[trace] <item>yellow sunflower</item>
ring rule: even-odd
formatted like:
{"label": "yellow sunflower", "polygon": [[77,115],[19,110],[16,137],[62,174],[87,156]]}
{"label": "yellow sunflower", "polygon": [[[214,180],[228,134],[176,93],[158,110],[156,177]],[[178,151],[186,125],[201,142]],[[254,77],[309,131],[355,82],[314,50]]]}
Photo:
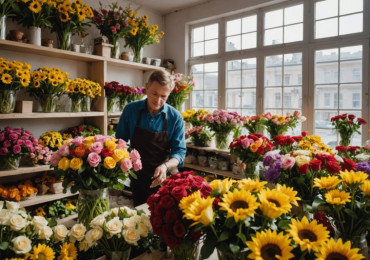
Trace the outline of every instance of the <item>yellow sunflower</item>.
{"label": "yellow sunflower", "polygon": [[29,5],[29,9],[34,13],[38,13],[40,12],[42,8],[41,4],[37,1],[33,0],[35,1],[32,1]]}
{"label": "yellow sunflower", "polygon": [[341,181],[337,176],[328,176],[330,177],[326,177],[316,178],[314,179],[314,183],[313,187],[316,187],[320,189],[321,190],[325,189],[326,190],[330,190],[335,189],[338,184],[342,182]]}
{"label": "yellow sunflower", "polygon": [[262,231],[263,232],[257,232],[255,237],[252,238],[252,241],[246,241],[248,248],[253,252],[247,256],[251,259],[259,260],[276,259],[290,259],[295,256],[291,253],[293,247],[289,245],[291,241],[288,235],[284,235],[283,232],[277,233],[276,230],[272,231],[268,229],[266,232]]}
{"label": "yellow sunflower", "polygon": [[344,171],[340,171],[340,176],[344,182],[348,185],[355,184],[359,184],[368,179],[369,175],[366,173],[362,171],[358,171],[356,172],[352,170],[350,171],[346,170]]}
{"label": "yellow sunflower", "polygon": [[13,78],[12,77],[10,74],[6,73],[4,73],[1,77],[1,81],[5,84],[9,84],[11,83]]}
{"label": "yellow sunflower", "polygon": [[64,243],[61,247],[61,251],[59,257],[58,255],[58,260],[75,260],[77,257],[77,250],[73,243]]}
{"label": "yellow sunflower", "polygon": [[192,194],[182,199],[179,204],[180,209],[184,212],[184,218],[194,221],[193,225],[200,223],[206,226],[212,223],[214,219],[213,203],[214,199],[210,197],[204,198],[201,197],[200,191],[197,191]]}
{"label": "yellow sunflower", "polygon": [[38,245],[33,247],[33,253],[31,254],[29,259],[34,260],[41,260],[39,259],[46,260],[54,260],[55,256],[55,252],[50,247],[45,245],[46,244],[38,244]]}
{"label": "yellow sunflower", "polygon": [[247,178],[249,179],[243,179],[238,182],[238,187],[239,185],[240,189],[244,189],[251,192],[258,192],[264,188],[266,186],[267,182],[265,181],[261,181],[258,179],[253,179]]}
{"label": "yellow sunflower", "polygon": [[357,248],[351,249],[351,243],[352,242],[348,241],[345,243],[343,243],[341,238],[340,238],[336,241],[332,238],[331,238],[319,248],[319,252],[316,253],[316,260],[329,260],[333,259],[354,260],[359,260],[364,258],[362,254],[358,254],[359,249]]}
{"label": "yellow sunflower", "polygon": [[284,183],[284,185],[277,184],[276,189],[277,190],[288,196],[289,198],[290,203],[294,205],[299,206],[298,201],[302,199],[298,197],[297,196],[298,192],[293,189],[292,187],[287,187]]}
{"label": "yellow sunflower", "polygon": [[361,190],[365,195],[370,196],[370,180],[366,180],[360,187]]}
{"label": "yellow sunflower", "polygon": [[263,215],[264,215],[272,219],[276,218],[290,211],[292,206],[291,206],[289,197],[281,192],[280,192],[275,189],[271,190],[269,189],[265,189],[267,190],[262,190],[259,195],[260,203],[261,201],[260,208],[262,211]]}
{"label": "yellow sunflower", "polygon": [[245,220],[249,216],[253,216],[255,212],[259,205],[257,198],[248,191],[235,189],[231,192],[228,192],[223,195],[222,202],[219,203],[220,209],[221,210],[227,211],[227,217],[233,217],[236,223],[240,220]]}
{"label": "yellow sunflower", "polygon": [[348,192],[337,190],[331,190],[325,194],[325,198],[328,203],[330,204],[339,205],[343,205],[351,201],[350,195]]}
{"label": "yellow sunflower", "polygon": [[300,245],[301,251],[309,250],[307,251],[311,253],[311,250],[317,251],[321,244],[325,242],[329,237],[329,231],[322,224],[318,224],[316,220],[309,222],[307,218],[303,217],[301,221],[293,219],[291,221],[290,227],[287,231],[292,237],[296,245]]}

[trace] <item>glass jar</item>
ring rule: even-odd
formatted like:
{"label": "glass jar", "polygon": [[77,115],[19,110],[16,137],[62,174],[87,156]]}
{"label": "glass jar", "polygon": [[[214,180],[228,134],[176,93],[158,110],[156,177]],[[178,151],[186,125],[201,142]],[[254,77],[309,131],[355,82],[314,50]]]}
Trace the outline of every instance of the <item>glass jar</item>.
{"label": "glass jar", "polygon": [[0,90],[0,113],[13,113],[15,106],[15,91],[13,90]]}
{"label": "glass jar", "polygon": [[78,199],[78,217],[79,223],[81,223],[88,227],[91,220],[97,216],[110,209],[109,200],[109,193],[107,188],[102,189],[90,190],[80,189]]}

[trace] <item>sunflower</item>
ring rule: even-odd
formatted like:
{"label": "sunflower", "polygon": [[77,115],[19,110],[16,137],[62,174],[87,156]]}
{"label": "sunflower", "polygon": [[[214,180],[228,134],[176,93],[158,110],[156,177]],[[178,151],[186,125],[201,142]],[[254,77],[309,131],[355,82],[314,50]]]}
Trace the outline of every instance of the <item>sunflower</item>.
{"label": "sunflower", "polygon": [[42,8],[41,4],[37,1],[33,0],[35,1],[32,1],[29,5],[29,9],[34,13],[39,13],[42,9]]}
{"label": "sunflower", "polygon": [[299,206],[298,201],[301,200],[300,198],[296,196],[298,192],[293,189],[292,187],[287,187],[284,183],[284,185],[277,184],[276,189],[277,190],[288,196],[289,198],[290,203],[294,205]]}
{"label": "sunflower", "polygon": [[290,211],[292,206],[291,206],[289,197],[280,191],[275,190],[277,189],[269,190],[271,189],[265,189],[267,190],[262,190],[259,195],[259,198],[261,203],[260,208],[262,211],[263,215],[264,215],[272,219],[276,218]]}
{"label": "sunflower", "polygon": [[350,171],[346,170],[344,171],[340,171],[340,175],[343,181],[348,185],[355,184],[359,184],[368,179],[369,175],[366,173],[362,171],[358,171],[356,172],[352,170]]}
{"label": "sunflower", "polygon": [[291,253],[293,247],[289,245],[291,241],[288,235],[284,235],[283,232],[277,233],[276,230],[272,231],[270,230],[265,231],[257,232],[255,237],[252,238],[252,241],[247,241],[246,244],[252,253],[247,256],[251,259],[261,260],[284,259],[290,259],[295,256]]}
{"label": "sunflower", "polygon": [[1,78],[1,81],[5,84],[9,84],[11,83],[13,78],[12,77],[10,74],[6,73],[4,73]]}
{"label": "sunflower", "polygon": [[347,192],[338,190],[331,190],[325,194],[325,198],[326,200],[329,204],[342,205],[346,204],[346,203],[351,201],[350,196],[351,195]]}
{"label": "sunflower", "polygon": [[293,219],[291,221],[290,227],[287,231],[292,237],[295,243],[300,246],[302,252],[306,250],[310,252],[312,250],[317,251],[321,244],[325,242],[329,237],[329,231],[322,224],[318,224],[316,219],[309,223],[308,219],[304,216],[301,221]]}
{"label": "sunflower", "polygon": [[319,252],[316,253],[316,259],[319,260],[333,260],[337,259],[350,260],[359,260],[364,258],[362,254],[358,254],[359,249],[357,248],[351,249],[351,243],[352,242],[348,241],[345,243],[343,243],[341,238],[340,238],[336,241],[332,238],[329,240],[319,248]]}
{"label": "sunflower", "polygon": [[59,256],[58,259],[59,260],[75,260],[77,257],[77,250],[73,243],[64,243],[61,247],[61,251]]}
{"label": "sunflower", "polygon": [[248,191],[235,189],[233,191],[224,194],[222,200],[219,204],[221,208],[219,209],[222,210],[227,211],[227,217],[234,217],[235,222],[238,222],[240,220],[245,220],[249,216],[253,216],[255,212],[259,205],[257,198]]}
{"label": "sunflower", "polygon": [[239,185],[240,189],[244,189],[251,192],[258,192],[264,188],[266,186],[267,182],[265,181],[261,181],[258,179],[253,179],[247,178],[249,179],[243,179],[238,182],[238,187]]}
{"label": "sunflower", "polygon": [[194,221],[193,225],[200,223],[206,226],[212,223],[214,218],[213,204],[214,198],[209,197],[205,198],[201,197],[200,191],[197,191],[186,197],[182,198],[179,204],[179,208],[184,212],[184,218]]}
{"label": "sunflower", "polygon": [[326,177],[316,178],[314,179],[314,183],[313,187],[316,187],[320,189],[320,190],[327,189],[325,190],[330,190],[335,189],[338,184],[342,182],[341,181],[337,176],[328,176],[330,177]]}
{"label": "sunflower", "polygon": [[55,252],[50,247],[45,245],[46,244],[38,244],[38,245],[33,247],[33,254],[31,254],[29,259],[33,260],[37,260],[41,259],[46,260],[53,260],[55,257]]}
{"label": "sunflower", "polygon": [[360,187],[361,190],[365,195],[370,196],[370,180],[365,180],[363,184]]}

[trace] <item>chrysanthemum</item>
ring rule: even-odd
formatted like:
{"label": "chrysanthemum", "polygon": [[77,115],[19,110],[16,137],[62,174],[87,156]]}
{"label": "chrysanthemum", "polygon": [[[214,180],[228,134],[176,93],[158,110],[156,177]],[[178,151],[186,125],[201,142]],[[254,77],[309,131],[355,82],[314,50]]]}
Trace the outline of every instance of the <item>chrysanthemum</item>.
{"label": "chrysanthemum", "polygon": [[204,198],[201,197],[200,190],[187,197],[185,197],[180,201],[179,206],[182,210],[184,214],[184,218],[194,221],[193,225],[200,223],[206,226],[212,223],[214,219],[213,203],[214,199],[210,197]]}
{"label": "chrysanthemum", "polygon": [[316,253],[316,259],[319,260],[334,260],[338,259],[345,260],[359,260],[364,258],[362,254],[358,254],[359,249],[357,248],[351,249],[351,243],[352,242],[348,241],[345,243],[343,243],[341,238],[340,238],[336,241],[332,238],[329,240],[320,247],[318,253]]}
{"label": "chrysanthemum", "polygon": [[277,190],[288,196],[289,198],[290,203],[297,206],[299,205],[298,202],[298,201],[302,199],[296,196],[298,192],[293,189],[292,187],[287,187],[284,183],[284,185],[277,184],[276,189]]}
{"label": "chrysanthemum", "polygon": [[55,253],[52,248],[49,247],[44,244],[38,244],[38,245],[33,247],[33,254],[31,254],[30,259],[33,260],[43,259],[44,260],[53,260],[55,257]]}
{"label": "chrysanthemum", "polygon": [[257,192],[264,188],[267,183],[266,181],[261,181],[258,179],[253,179],[247,178],[249,179],[243,179],[238,182],[238,186],[242,189],[252,192]]}
{"label": "chrysanthemum", "polygon": [[368,179],[369,175],[366,173],[361,171],[357,171],[357,172],[352,170],[350,171],[346,170],[344,171],[340,171],[340,175],[342,179],[347,185],[363,183],[362,182]]}
{"label": "chrysanthemum", "polygon": [[336,176],[330,176],[328,177],[315,178],[314,180],[314,184],[313,186],[318,188],[321,190],[325,189],[326,190],[331,190],[336,188],[339,183],[341,183],[341,180]]}
{"label": "chrysanthemum", "polygon": [[350,196],[351,195],[347,192],[338,190],[331,190],[325,194],[325,198],[328,203],[336,205],[343,205],[351,201]]}
{"label": "chrysanthemum", "polygon": [[309,222],[307,218],[303,217],[301,221],[293,219],[291,221],[290,227],[287,231],[292,237],[295,243],[296,244],[300,245],[301,251],[307,250],[311,253],[311,250],[317,251],[321,244],[325,242],[329,237],[329,231],[322,224],[318,224],[316,220]]}
{"label": "chrysanthemum", "polygon": [[266,232],[262,231],[263,232],[257,232],[255,237],[252,238],[252,241],[247,241],[246,243],[249,249],[253,252],[247,256],[251,259],[259,260],[280,259],[290,259],[295,256],[291,253],[293,247],[289,245],[291,241],[289,235],[285,235],[281,232],[277,234],[276,230],[272,231],[268,229]]}
{"label": "chrysanthemum", "polygon": [[265,189],[267,190],[262,190],[259,195],[260,203],[261,201],[260,208],[262,211],[263,215],[264,215],[272,219],[276,218],[290,211],[292,206],[291,206],[290,202],[289,197],[281,192],[280,192],[275,189],[271,190],[269,189]]}
{"label": "chrysanthemum", "polygon": [[64,243],[61,247],[61,251],[59,256],[58,259],[59,260],[75,260],[77,257],[77,250],[73,243]]}
{"label": "chrysanthemum", "polygon": [[361,190],[365,195],[370,196],[370,180],[366,180],[360,187]]}
{"label": "chrysanthemum", "polygon": [[225,193],[222,199],[222,202],[219,203],[220,209],[221,210],[227,211],[227,217],[233,217],[236,223],[240,220],[243,220],[249,216],[253,216],[255,212],[259,205],[257,198],[248,191],[235,189],[231,192]]}

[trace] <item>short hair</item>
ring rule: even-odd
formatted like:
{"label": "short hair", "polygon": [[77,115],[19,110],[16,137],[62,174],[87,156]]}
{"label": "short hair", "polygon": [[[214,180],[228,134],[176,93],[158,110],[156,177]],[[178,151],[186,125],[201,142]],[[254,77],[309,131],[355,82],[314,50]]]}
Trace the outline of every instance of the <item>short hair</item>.
{"label": "short hair", "polygon": [[155,82],[159,83],[162,86],[169,85],[171,90],[171,92],[174,87],[174,82],[170,73],[164,70],[157,70],[153,71],[148,80],[148,84],[153,84],[151,83]]}

